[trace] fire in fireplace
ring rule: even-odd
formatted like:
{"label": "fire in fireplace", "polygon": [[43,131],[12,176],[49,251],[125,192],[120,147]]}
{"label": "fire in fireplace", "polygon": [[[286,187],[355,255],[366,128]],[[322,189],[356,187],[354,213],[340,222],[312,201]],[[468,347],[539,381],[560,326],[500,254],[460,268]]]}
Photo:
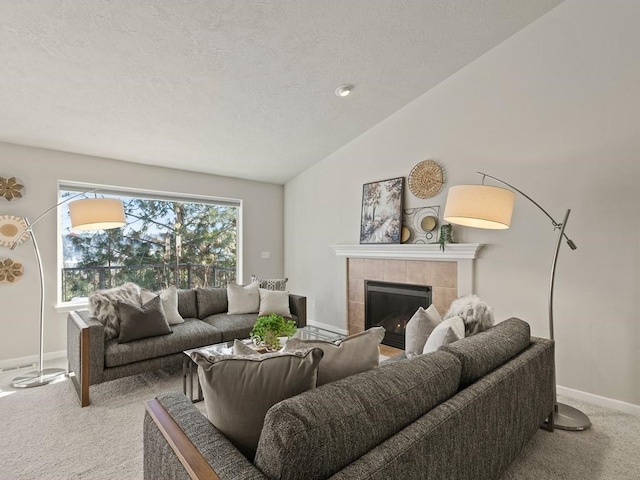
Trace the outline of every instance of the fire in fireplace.
{"label": "fire in fireplace", "polygon": [[365,328],[380,326],[384,327],[386,331],[385,337],[382,343],[401,349],[405,349],[405,326],[419,307],[427,308],[432,302],[432,290],[430,286],[420,285],[403,284],[365,280]]}

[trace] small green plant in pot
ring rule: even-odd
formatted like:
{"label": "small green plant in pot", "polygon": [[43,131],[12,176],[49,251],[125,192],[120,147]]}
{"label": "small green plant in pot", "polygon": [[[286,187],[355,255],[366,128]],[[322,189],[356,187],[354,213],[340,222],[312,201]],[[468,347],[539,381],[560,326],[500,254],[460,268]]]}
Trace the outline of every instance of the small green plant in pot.
{"label": "small green plant in pot", "polygon": [[258,317],[250,334],[254,342],[263,342],[266,347],[271,350],[276,350],[280,347],[278,337],[290,337],[295,333],[297,328],[294,320],[286,320],[283,316],[276,314],[269,314],[271,315]]}

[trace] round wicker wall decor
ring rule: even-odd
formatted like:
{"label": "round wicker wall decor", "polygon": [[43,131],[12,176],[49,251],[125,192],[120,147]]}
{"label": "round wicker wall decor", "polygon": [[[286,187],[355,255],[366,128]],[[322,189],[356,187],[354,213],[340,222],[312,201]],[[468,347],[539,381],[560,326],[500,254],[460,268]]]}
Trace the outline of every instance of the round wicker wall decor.
{"label": "round wicker wall decor", "polygon": [[426,160],[417,164],[411,171],[408,178],[409,189],[416,197],[424,199],[432,197],[439,193],[444,183],[443,171],[440,165],[436,162],[432,160]]}

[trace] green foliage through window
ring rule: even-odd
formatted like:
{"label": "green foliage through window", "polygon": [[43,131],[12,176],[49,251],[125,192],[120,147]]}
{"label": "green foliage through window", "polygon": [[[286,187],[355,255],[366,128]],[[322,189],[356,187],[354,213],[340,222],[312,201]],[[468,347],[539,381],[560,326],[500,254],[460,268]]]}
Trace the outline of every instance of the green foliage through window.
{"label": "green foliage through window", "polygon": [[[224,286],[230,280],[235,280],[237,255],[238,207],[230,205],[154,199],[120,195],[98,195],[104,197],[119,198],[123,201],[128,224],[118,229],[84,232],[71,231],[68,210],[63,208],[61,216],[63,251],[62,288],[62,301],[70,301],[75,298],[87,296],[97,289],[110,288],[130,281],[154,291],[174,285],[180,288],[190,288],[198,286]],[[60,190],[61,199],[76,195],[74,191]]]}

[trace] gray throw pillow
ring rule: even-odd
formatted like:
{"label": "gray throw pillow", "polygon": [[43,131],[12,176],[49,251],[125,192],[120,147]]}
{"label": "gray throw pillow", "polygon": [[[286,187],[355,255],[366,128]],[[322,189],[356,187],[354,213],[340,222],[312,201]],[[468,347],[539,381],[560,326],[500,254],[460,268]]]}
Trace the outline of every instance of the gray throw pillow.
{"label": "gray throw pillow", "polygon": [[99,290],[91,294],[88,299],[90,315],[100,321],[104,326],[105,340],[107,340],[118,337],[120,333],[120,322],[116,303],[121,302],[141,306],[140,287],[133,283],[126,283],[125,285],[103,290]]}
{"label": "gray throw pillow", "polygon": [[163,310],[160,296],[156,296],[142,307],[134,305],[119,302],[117,306],[120,318],[120,332],[118,340],[119,343],[124,343],[140,339],[172,333]]}
{"label": "gray throw pillow", "polygon": [[227,288],[204,288],[198,287],[196,290],[197,316],[199,319],[203,319],[211,315],[227,312],[228,308]]}
{"label": "gray throw pillow", "polygon": [[379,363],[379,351],[378,347],[385,335],[385,329],[381,327],[374,327],[362,332],[348,337],[335,343],[327,341],[301,339],[295,335],[285,343],[284,351],[294,351],[309,348],[319,348],[323,350],[324,355],[318,371],[318,386],[375,368]]}
{"label": "gray throw pillow", "polygon": [[184,319],[180,314],[178,310],[178,293],[175,286],[171,286],[164,290],[158,295],[151,291],[146,289],[142,289],[141,296],[142,303],[145,304],[155,297],[159,296],[161,300],[163,310],[169,325],[175,325],[184,323]]}
{"label": "gray throw pillow", "polygon": [[253,354],[245,356],[218,354],[214,352],[196,351],[191,354],[193,360],[199,365],[198,373],[203,392],[207,416],[210,422],[236,446],[248,459],[253,460],[267,411],[278,402],[311,389],[316,385],[318,364],[322,358],[322,351],[318,349],[309,349],[304,351],[271,353],[260,355]]}
{"label": "gray throw pillow", "polygon": [[269,290],[284,291],[286,288],[286,284],[289,278],[277,279],[263,279],[256,276],[252,274],[251,277],[251,282],[259,282],[259,287],[265,289]]}
{"label": "gray throw pillow", "polygon": [[255,282],[245,286],[241,286],[231,282],[229,282],[227,288],[228,308],[227,314],[241,314],[258,313],[260,304],[259,289],[258,283]]}
{"label": "gray throw pillow", "polygon": [[433,331],[442,321],[440,314],[432,303],[426,310],[422,307],[419,308],[407,324],[405,330],[405,351],[407,358],[411,358],[416,355],[422,354],[423,350],[428,338]]}

